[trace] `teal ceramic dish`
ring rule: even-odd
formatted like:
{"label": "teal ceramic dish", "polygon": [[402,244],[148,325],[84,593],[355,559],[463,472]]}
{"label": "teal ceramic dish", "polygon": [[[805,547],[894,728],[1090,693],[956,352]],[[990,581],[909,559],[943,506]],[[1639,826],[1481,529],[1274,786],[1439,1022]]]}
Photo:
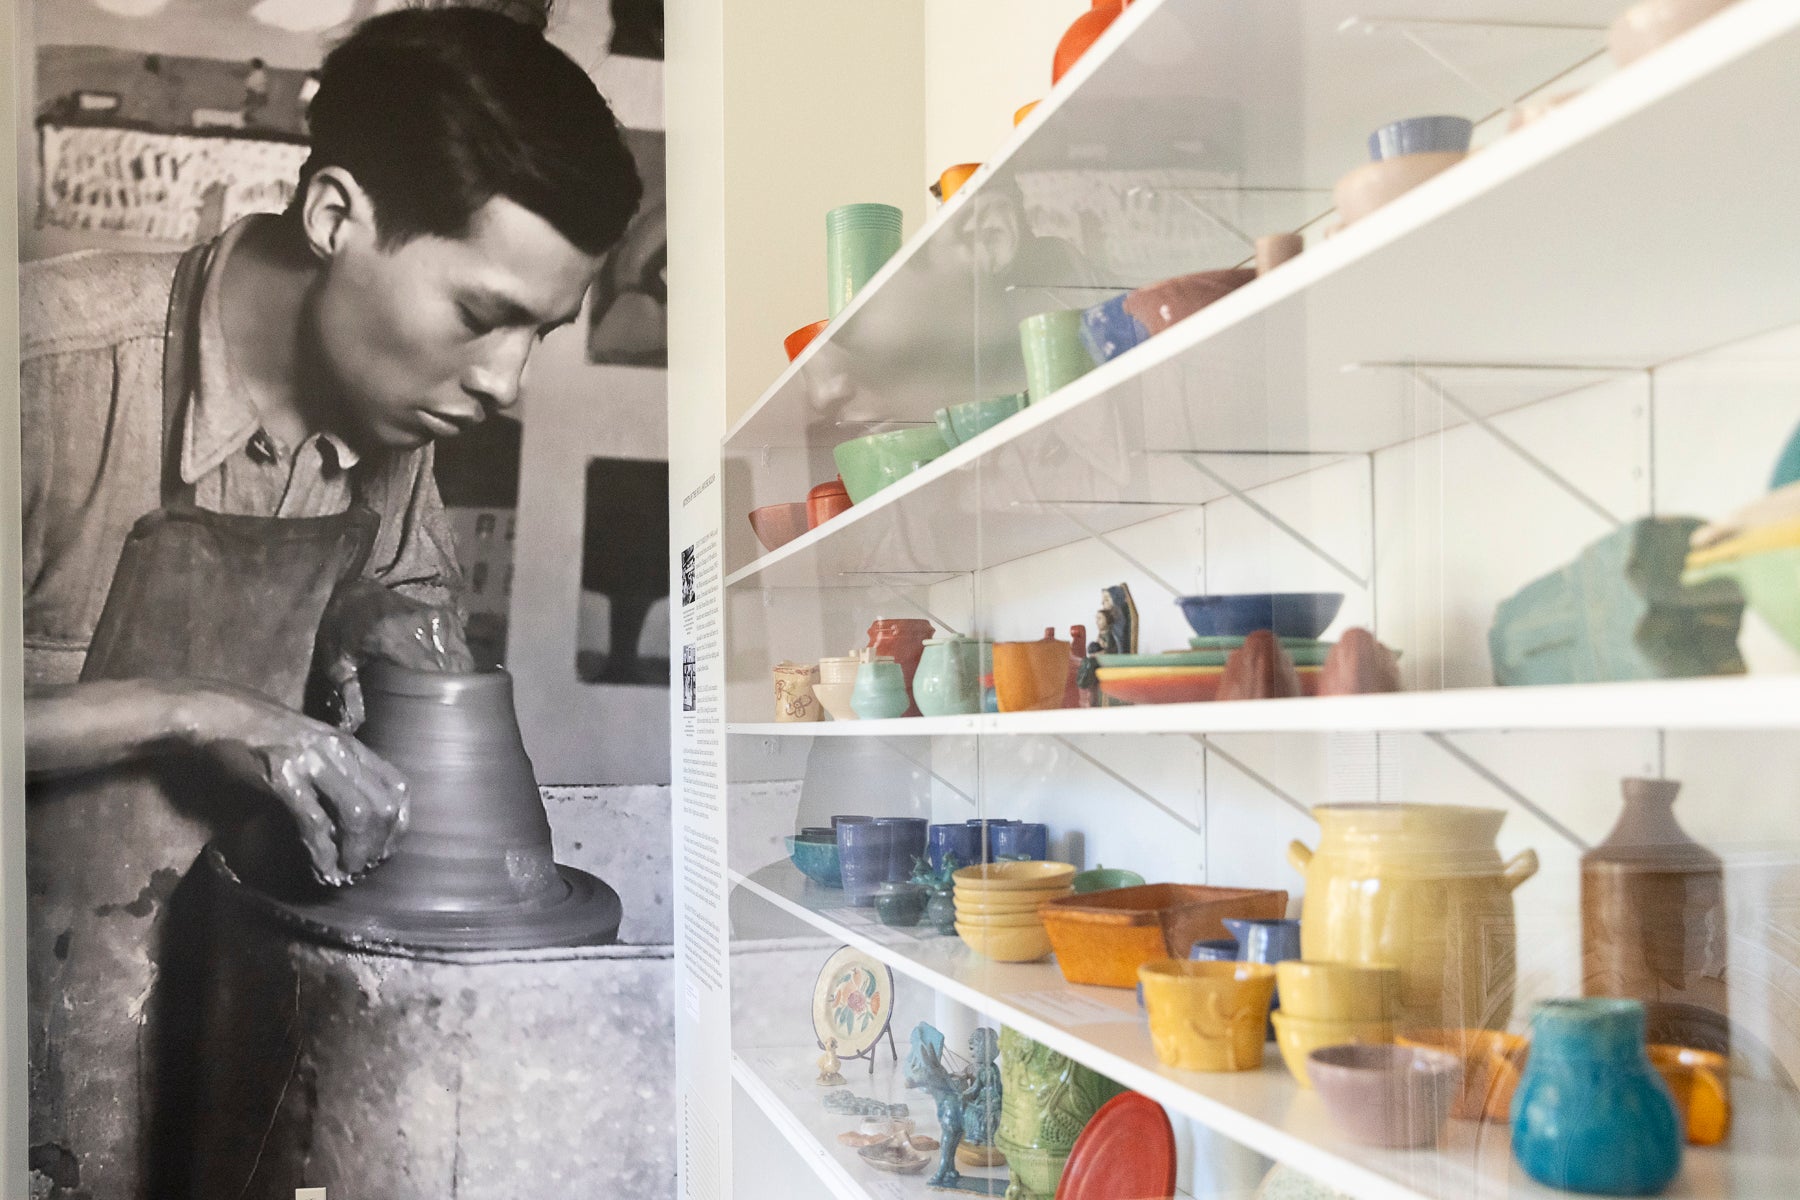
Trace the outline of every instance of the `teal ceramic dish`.
{"label": "teal ceramic dish", "polygon": [[937,410],[935,414],[936,425],[945,442],[952,447],[975,437],[1026,408],[1029,401],[1025,392],[1012,395],[966,402]]}
{"label": "teal ceramic dish", "polygon": [[813,841],[789,835],[785,840],[790,860],[794,866],[810,879],[823,886],[837,888],[842,887],[838,848],[835,842]]}
{"label": "teal ceramic dish", "polygon": [[862,504],[871,496],[947,452],[949,447],[935,426],[910,428],[866,436],[839,444],[833,451],[834,459],[853,504]]}
{"label": "teal ceramic dish", "polygon": [[1072,880],[1073,892],[1083,894],[1126,887],[1145,886],[1146,880],[1140,874],[1124,869],[1098,867],[1076,874]]}

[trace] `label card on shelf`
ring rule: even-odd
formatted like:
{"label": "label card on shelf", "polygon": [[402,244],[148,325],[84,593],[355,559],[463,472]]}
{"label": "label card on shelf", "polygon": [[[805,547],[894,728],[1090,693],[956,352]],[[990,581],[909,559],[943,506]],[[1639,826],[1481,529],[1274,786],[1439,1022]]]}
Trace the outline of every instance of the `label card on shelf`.
{"label": "label card on shelf", "polygon": [[1112,1007],[1070,992],[1046,990],[1010,993],[999,998],[1022,1009],[1066,1027],[1097,1024],[1133,1022],[1141,1018],[1136,1013]]}

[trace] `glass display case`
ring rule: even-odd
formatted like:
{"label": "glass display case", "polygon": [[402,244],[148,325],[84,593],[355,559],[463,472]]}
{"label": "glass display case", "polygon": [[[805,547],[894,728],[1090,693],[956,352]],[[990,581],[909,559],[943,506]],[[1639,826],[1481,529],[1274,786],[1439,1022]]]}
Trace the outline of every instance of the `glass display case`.
{"label": "glass display case", "polygon": [[[720,450],[720,680],[731,1071],[738,1090],[838,1198],[925,1196],[959,1137],[961,1190],[1049,1198],[1079,1135],[1116,1091],[1147,1096],[1170,1122],[1131,1143],[1169,1163],[1181,1195],[1436,1200],[1536,1196],[1625,1178],[1685,1197],[1778,1197],[1800,1179],[1800,840],[1800,487],[1791,439],[1800,423],[1800,178],[1779,148],[1800,137],[1800,9],[1781,0],[1743,0],[1642,58],[1608,35],[1618,0],[1415,4],[1377,21],[1341,3],[1137,0],[730,428]],[[1674,1093],[1650,1083],[1644,1123],[1551,1119],[1548,1079],[1588,1038],[1626,1042],[1609,1095],[1624,1095],[1650,1047]],[[1470,116],[1473,130],[1409,125],[1400,156],[1368,136],[1400,117]],[[753,1177],[738,1151],[732,1195],[807,1195],[815,1182]],[[1090,1148],[1069,1191],[1089,1197],[1108,1171]]]}

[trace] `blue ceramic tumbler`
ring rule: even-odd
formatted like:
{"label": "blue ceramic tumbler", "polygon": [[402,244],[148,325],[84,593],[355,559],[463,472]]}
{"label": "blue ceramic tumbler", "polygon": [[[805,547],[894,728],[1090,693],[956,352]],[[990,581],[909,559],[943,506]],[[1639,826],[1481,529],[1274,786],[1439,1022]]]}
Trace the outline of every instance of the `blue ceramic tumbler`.
{"label": "blue ceramic tumbler", "polygon": [[1531,1053],[1511,1105],[1512,1151],[1527,1174],[1547,1186],[1574,1192],[1620,1196],[1654,1195],[1662,1191],[1680,1170],[1683,1133],[1669,1089],[1648,1059],[1645,1047],[1645,1009],[1636,999],[1588,998],[1545,1001],[1533,1012]]}
{"label": "blue ceramic tumbler", "polygon": [[1047,828],[1045,824],[1033,822],[1017,822],[997,826],[991,829],[992,853],[996,859],[1013,859],[1044,860],[1047,856]]}
{"label": "blue ceramic tumbler", "polygon": [[875,824],[889,831],[888,858],[885,882],[903,882],[909,880],[916,860],[927,856],[928,819],[924,818],[900,817],[877,817]]}
{"label": "blue ceramic tumbler", "polygon": [[980,863],[980,829],[961,822],[948,824],[932,824],[928,831],[927,854],[933,871],[943,871],[946,856],[953,856],[958,868]]}

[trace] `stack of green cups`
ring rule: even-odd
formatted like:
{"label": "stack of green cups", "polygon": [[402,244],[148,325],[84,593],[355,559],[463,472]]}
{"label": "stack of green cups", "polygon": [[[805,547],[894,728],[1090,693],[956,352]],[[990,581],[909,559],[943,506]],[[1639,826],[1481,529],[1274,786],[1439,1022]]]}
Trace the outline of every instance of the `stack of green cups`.
{"label": "stack of green cups", "polygon": [[828,316],[835,317],[868,281],[900,248],[902,240],[902,212],[894,206],[877,203],[862,203],[841,206],[830,211],[826,216],[827,255]]}

